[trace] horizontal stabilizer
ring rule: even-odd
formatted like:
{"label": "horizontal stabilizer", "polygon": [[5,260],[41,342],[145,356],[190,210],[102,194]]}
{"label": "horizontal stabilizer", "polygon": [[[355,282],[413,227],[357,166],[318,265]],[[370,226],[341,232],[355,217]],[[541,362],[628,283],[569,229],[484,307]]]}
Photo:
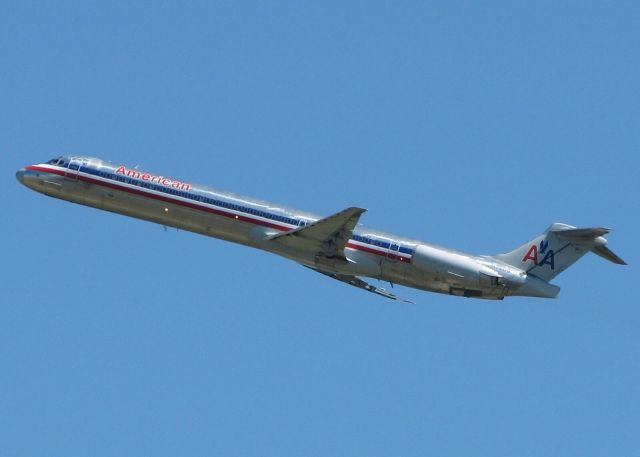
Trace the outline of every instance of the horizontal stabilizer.
{"label": "horizontal stabilizer", "polygon": [[598,237],[609,233],[612,229],[601,227],[596,227],[592,228],[576,228],[570,229],[552,230],[552,232],[561,237],[566,238],[570,238],[576,240],[592,240]]}
{"label": "horizontal stabilizer", "polygon": [[[592,228],[580,228],[552,231],[560,238],[576,242],[585,242],[594,241],[598,242],[597,238],[610,232],[611,229],[603,227],[596,227]],[[601,237],[599,241],[603,244],[598,244],[591,249],[591,251],[599,256],[616,264],[625,265],[628,264],[606,246],[606,240]]]}
{"label": "horizontal stabilizer", "polygon": [[607,247],[605,245],[596,247],[591,251],[599,256],[616,264],[623,265],[627,265],[627,263]]}

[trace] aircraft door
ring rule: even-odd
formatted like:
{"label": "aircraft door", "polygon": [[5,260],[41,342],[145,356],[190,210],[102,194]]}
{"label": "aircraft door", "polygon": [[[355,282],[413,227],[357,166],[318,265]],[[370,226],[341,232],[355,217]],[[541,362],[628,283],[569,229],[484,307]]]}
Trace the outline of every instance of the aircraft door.
{"label": "aircraft door", "polygon": [[390,240],[390,246],[386,256],[388,261],[393,262],[397,262],[398,260],[398,255],[400,247],[398,243],[393,241],[394,240]]}
{"label": "aircraft door", "polygon": [[391,239],[387,238],[381,238],[382,247],[385,249],[386,253],[385,257],[385,261],[389,262],[394,263],[398,261],[398,255],[400,247],[399,243]]}
{"label": "aircraft door", "polygon": [[404,255],[409,247],[408,245],[397,240],[389,238],[380,239],[381,244],[379,246],[385,249],[385,254],[380,263],[380,265],[383,275],[385,275],[387,280],[394,282],[399,282],[405,279],[411,264]]}
{"label": "aircraft door", "polygon": [[381,240],[386,253],[381,262],[382,273],[386,275],[388,279],[394,281],[392,282],[400,281],[405,277],[407,264],[399,260],[400,256],[399,256],[401,245],[398,241],[387,238]]}
{"label": "aircraft door", "polygon": [[399,247],[398,243],[391,239],[387,238],[380,238],[380,247],[384,248],[385,254],[381,262],[384,270],[386,265],[387,269],[393,267],[398,261],[398,257]]}

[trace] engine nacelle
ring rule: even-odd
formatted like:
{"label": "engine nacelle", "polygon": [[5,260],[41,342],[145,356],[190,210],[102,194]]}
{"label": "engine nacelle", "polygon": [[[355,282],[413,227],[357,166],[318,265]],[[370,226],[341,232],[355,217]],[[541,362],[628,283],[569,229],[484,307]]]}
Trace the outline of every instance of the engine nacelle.
{"label": "engine nacelle", "polygon": [[419,245],[416,249],[411,263],[418,271],[420,276],[426,281],[446,293],[470,297],[499,299],[504,297],[507,285],[504,277],[495,270],[484,264],[479,262],[477,258],[455,252],[449,251],[426,245]]}

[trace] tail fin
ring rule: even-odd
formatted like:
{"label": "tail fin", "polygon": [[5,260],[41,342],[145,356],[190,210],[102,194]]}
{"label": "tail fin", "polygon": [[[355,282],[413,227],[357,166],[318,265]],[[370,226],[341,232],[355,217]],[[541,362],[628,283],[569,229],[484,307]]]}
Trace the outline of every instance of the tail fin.
{"label": "tail fin", "polygon": [[577,228],[563,223],[554,223],[542,234],[512,251],[508,253],[492,256],[496,259],[521,269],[548,282],[590,251],[608,260],[618,264],[626,264],[623,260],[606,247],[606,239],[601,236],[609,233],[610,229],[601,227],[589,228]]}

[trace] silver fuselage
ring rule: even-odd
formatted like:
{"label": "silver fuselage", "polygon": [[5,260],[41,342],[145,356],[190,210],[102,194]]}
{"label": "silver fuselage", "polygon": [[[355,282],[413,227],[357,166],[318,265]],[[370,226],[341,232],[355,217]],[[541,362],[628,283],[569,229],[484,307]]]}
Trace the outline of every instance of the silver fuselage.
{"label": "silver fuselage", "polygon": [[500,299],[507,295],[526,295],[541,296],[524,271],[490,257],[466,254],[415,240],[357,225],[344,251],[348,261],[339,263],[317,256],[315,252],[292,249],[269,241],[270,236],[300,228],[319,220],[320,216],[275,204],[177,180],[89,157],[65,156],[58,164],[48,163],[27,166],[18,172],[18,179],[31,189],[53,197],[209,236],[268,251],[321,271],[358,276],[365,276],[428,291],[481,298]]}

